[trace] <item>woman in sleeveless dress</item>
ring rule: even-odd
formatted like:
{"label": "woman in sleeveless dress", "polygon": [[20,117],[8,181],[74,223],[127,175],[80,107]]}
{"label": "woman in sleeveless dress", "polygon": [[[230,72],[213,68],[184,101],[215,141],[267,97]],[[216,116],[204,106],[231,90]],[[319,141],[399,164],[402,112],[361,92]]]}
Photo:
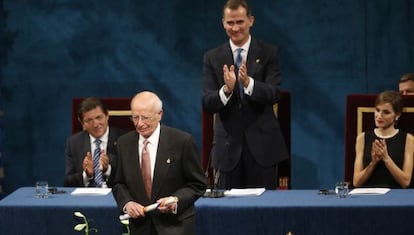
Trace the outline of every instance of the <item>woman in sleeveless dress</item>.
{"label": "woman in sleeveless dress", "polygon": [[397,91],[384,91],[377,96],[375,103],[375,111],[374,116],[376,129],[364,132],[358,135],[356,141],[356,156],[354,166],[354,170],[353,183],[354,187],[376,187],[399,188],[406,188],[410,185],[413,169],[414,139],[413,135],[396,128],[397,123],[402,113],[403,107],[403,98]]}

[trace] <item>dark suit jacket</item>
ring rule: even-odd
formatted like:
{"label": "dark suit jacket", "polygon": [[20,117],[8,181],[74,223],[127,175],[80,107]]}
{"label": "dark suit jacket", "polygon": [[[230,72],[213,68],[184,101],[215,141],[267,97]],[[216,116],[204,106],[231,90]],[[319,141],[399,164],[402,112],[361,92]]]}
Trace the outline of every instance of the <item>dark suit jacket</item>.
{"label": "dark suit jacket", "polygon": [[228,171],[234,168],[239,161],[241,156],[244,137],[256,161],[263,166],[271,166],[287,158],[288,154],[278,121],[273,110],[273,104],[279,101],[280,95],[279,85],[280,83],[280,72],[278,58],[278,48],[261,42],[252,38],[251,44],[248,52],[247,63],[248,75],[255,80],[252,96],[244,95],[242,100],[236,88],[235,88],[232,96],[225,107],[219,98],[219,89],[224,85],[223,74],[223,65],[226,64],[229,66],[234,64],[232,51],[228,42],[207,52],[204,56],[203,69],[203,108],[210,113],[216,113],[214,132],[214,138],[212,152],[212,166],[217,169]]}
{"label": "dark suit jacket", "polygon": [[141,174],[138,145],[139,141],[139,135],[136,131],[132,131],[119,138],[118,143],[118,166],[113,189],[113,194],[117,202],[119,209],[122,210],[126,203],[130,201],[134,201],[145,206],[153,203],[160,198],[173,195],[179,198],[177,214],[162,214],[155,211],[148,214],[143,218],[130,220],[130,227],[134,234],[147,235],[151,220],[157,229],[159,235],[194,234],[195,230],[194,216],[195,212],[194,202],[201,196],[206,187],[206,178],[204,176],[196,146],[191,135],[182,131],[169,127],[161,125],[160,136],[155,165],[152,190],[152,196],[151,201],[147,198]]}
{"label": "dark suit jacket", "polygon": [[[66,165],[64,185],[67,187],[84,187],[83,179],[82,175],[83,171],[83,161],[85,156],[87,152],[91,152],[91,147],[89,134],[85,131],[82,131],[75,134],[68,138],[66,145],[65,156],[66,154]],[[109,188],[113,185],[113,179],[115,175],[116,166],[117,162],[116,153],[116,144],[117,138],[121,135],[125,133],[125,131],[115,128],[110,127],[109,132],[107,148],[106,152],[110,160],[111,168],[112,168],[110,177],[105,179]]]}

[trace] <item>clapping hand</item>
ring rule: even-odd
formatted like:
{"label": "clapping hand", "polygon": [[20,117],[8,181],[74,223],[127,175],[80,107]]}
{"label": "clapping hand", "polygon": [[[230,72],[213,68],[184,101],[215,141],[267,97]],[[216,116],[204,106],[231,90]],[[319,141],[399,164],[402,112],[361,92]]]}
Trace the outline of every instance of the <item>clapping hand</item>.
{"label": "clapping hand", "polygon": [[107,155],[105,150],[101,150],[100,161],[99,160],[100,165],[100,169],[102,172],[106,172],[107,168],[108,170],[109,161],[109,157]]}
{"label": "clapping hand", "polygon": [[94,174],[94,168],[93,163],[92,156],[90,152],[87,152],[86,156],[84,157],[83,164],[83,169],[86,174],[88,177],[92,177]]}
{"label": "clapping hand", "polygon": [[381,160],[385,160],[389,157],[387,147],[386,141],[383,139],[376,139],[372,144],[372,152],[373,160],[377,161]]}
{"label": "clapping hand", "polygon": [[223,76],[224,82],[227,86],[228,88],[228,92],[232,92],[234,88],[236,80],[235,70],[235,66],[233,65],[232,64],[229,68],[227,65],[224,65],[223,68]]}
{"label": "clapping hand", "polygon": [[247,87],[250,81],[249,77],[248,76],[246,62],[247,61],[243,60],[238,72],[238,76],[239,82],[244,86],[242,87]]}

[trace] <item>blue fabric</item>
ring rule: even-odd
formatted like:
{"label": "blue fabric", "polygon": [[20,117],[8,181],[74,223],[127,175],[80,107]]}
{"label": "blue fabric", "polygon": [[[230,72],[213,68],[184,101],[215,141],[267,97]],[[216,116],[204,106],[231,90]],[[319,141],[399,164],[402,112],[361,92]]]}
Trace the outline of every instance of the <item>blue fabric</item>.
{"label": "blue fabric", "polygon": [[413,231],[414,227],[412,220],[414,213],[414,190],[393,190],[384,195],[354,195],[344,199],[338,198],[334,195],[318,195],[318,190],[281,190],[279,191],[267,191],[259,197],[228,197],[216,199],[203,198],[196,201],[197,214],[196,218],[197,226],[197,234],[209,235],[218,234],[234,235],[245,234],[258,234],[263,235],[286,234],[290,231],[294,234],[311,235],[343,235],[363,235],[370,234],[385,235],[394,234],[405,235],[409,231]]}
{"label": "blue fabric", "polygon": [[[246,234],[263,235],[286,234],[290,231],[294,234],[309,235],[340,235],[344,234],[361,235],[371,234],[382,235],[405,235],[414,230],[414,224],[412,220],[414,216],[414,189],[394,189],[384,195],[353,195],[342,200],[333,195],[318,195],[318,190],[289,190],[265,191],[260,197],[243,197],[201,198],[196,201],[196,223],[197,235],[215,235],[219,234],[234,235]],[[90,226],[99,229],[98,234],[120,234],[125,229],[120,223],[118,217],[119,213],[112,194],[101,196],[75,196],[69,195],[75,188],[59,188],[67,193],[51,195],[48,199],[35,198],[35,187],[25,187],[19,189],[0,201],[0,234],[18,235],[25,234],[54,234],[75,234],[73,227],[83,221],[72,214],[76,211],[81,211],[90,221]]]}
{"label": "blue fabric", "polygon": [[58,234],[62,235],[79,233],[73,229],[76,224],[83,223],[81,218],[74,216],[74,212],[78,211],[82,213],[90,220],[89,223],[90,228],[98,228],[98,234],[106,234],[110,235],[121,234],[125,228],[119,221],[119,214],[112,193],[104,196],[75,196],[69,195],[75,188],[59,188],[59,190],[63,190],[67,193],[50,195],[48,199],[40,199],[35,197],[35,191],[34,187],[24,187],[19,189],[12,194],[0,201],[0,219],[1,223],[0,230],[0,234]]}
{"label": "blue fabric", "polygon": [[[0,0],[0,35],[1,99],[3,103],[3,145],[2,151],[5,169],[4,188],[7,194],[22,186],[32,186],[36,180],[47,179],[51,185],[63,185],[65,140],[71,133],[71,102],[74,97],[96,96],[105,97],[131,97],[139,90],[147,89],[156,91],[164,101],[163,123],[192,133],[199,147],[201,146],[201,110],[202,56],[205,51],[226,41],[227,37],[220,23],[224,1],[199,0],[153,1],[107,0],[70,0],[36,1],[18,0],[8,1]],[[254,37],[279,46],[282,80],[281,88],[290,91],[292,99],[291,121],[292,151],[292,188],[328,188],[343,177],[344,159],[344,124],[346,95],[352,93],[374,93],[388,89],[397,89],[397,81],[401,74],[412,71],[414,62],[414,4],[410,1],[378,0],[352,0],[342,1],[322,0],[249,1],[255,21],[252,31]]]}
{"label": "blue fabric", "polygon": [[[3,116],[4,112],[3,107],[4,109],[3,100],[3,95],[1,89],[3,83],[2,68],[5,63],[4,58],[6,58],[6,52],[4,49],[3,44],[7,44],[1,42],[7,42],[7,33],[4,31],[0,25],[0,198],[1,200],[4,196],[4,186],[3,182],[4,178],[4,173],[3,152],[3,140],[4,136],[3,123]],[[2,0],[0,0],[0,22],[4,22],[5,20],[5,15],[3,11],[1,6],[2,4]]]}

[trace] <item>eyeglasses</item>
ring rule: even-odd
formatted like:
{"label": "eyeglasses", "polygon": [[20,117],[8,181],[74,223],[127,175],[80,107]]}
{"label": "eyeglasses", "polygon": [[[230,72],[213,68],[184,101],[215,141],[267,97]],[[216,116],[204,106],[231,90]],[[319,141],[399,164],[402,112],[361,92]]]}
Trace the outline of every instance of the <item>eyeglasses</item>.
{"label": "eyeglasses", "polygon": [[145,123],[150,122],[153,117],[153,115],[149,116],[139,115],[135,116],[132,116],[131,119],[133,122],[138,122],[140,120]]}
{"label": "eyeglasses", "polygon": [[105,115],[99,115],[94,118],[89,118],[85,120],[84,119],[84,123],[88,124],[92,124],[94,120],[95,122],[95,120],[99,122],[100,122],[105,119]]}

